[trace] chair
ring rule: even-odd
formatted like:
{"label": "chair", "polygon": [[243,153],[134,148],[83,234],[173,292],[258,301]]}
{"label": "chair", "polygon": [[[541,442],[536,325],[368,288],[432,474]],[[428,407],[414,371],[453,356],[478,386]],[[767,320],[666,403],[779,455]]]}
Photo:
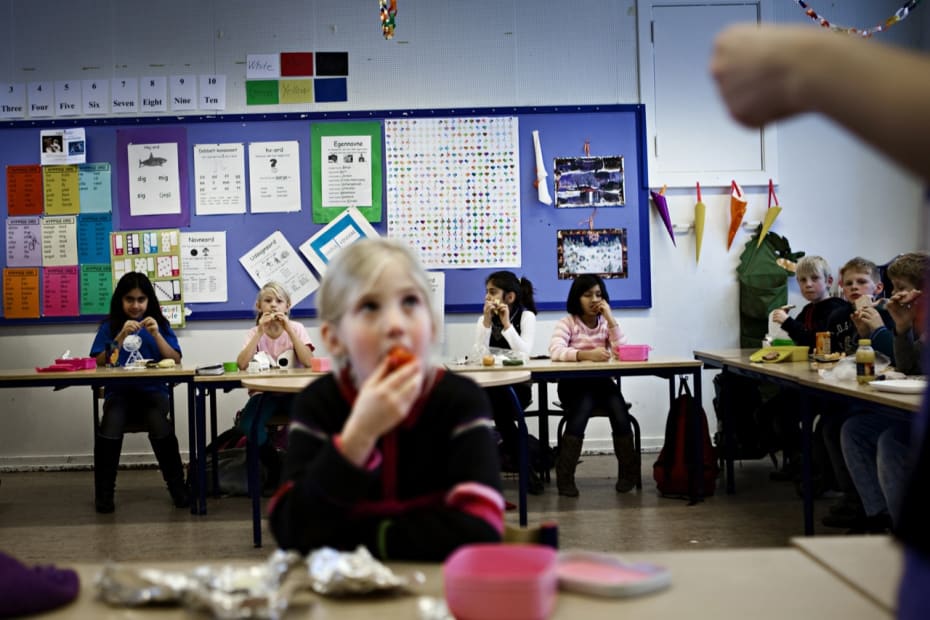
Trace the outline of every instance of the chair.
{"label": "chair", "polygon": [[[634,442],[634,449],[641,463],[642,455],[640,425],[634,416],[630,413],[628,413],[632,429]],[[557,429],[557,445],[560,450],[561,447],[561,441],[567,422],[567,415],[565,415],[563,409],[563,414],[559,421]],[[608,417],[608,413],[602,409],[595,409],[591,417]],[[635,486],[637,490],[642,490],[642,468],[640,467],[637,481]],[[553,401],[552,405],[558,410],[562,410],[561,403]]]}

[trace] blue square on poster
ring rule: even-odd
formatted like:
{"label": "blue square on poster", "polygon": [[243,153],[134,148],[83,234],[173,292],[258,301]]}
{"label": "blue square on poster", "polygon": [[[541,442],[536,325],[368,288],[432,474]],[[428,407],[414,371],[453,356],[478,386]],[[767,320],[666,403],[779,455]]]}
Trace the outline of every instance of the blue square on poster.
{"label": "blue square on poster", "polygon": [[318,78],[314,80],[314,99],[316,103],[327,102],[343,102],[347,101],[347,78],[328,78],[326,79]]}

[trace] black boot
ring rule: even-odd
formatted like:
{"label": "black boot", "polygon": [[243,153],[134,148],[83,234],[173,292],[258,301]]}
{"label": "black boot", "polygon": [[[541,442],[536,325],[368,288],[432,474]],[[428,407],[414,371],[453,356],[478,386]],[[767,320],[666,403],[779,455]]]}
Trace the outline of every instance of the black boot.
{"label": "black boot", "polygon": [[176,437],[173,433],[158,439],[148,437],[151,444],[174,505],[179,508],[185,508],[190,506],[190,493],[184,478],[184,471],[179,452],[179,445]]}
{"label": "black boot", "polygon": [[615,485],[615,490],[619,493],[626,493],[633,489],[638,483],[640,479],[640,456],[635,450],[633,434],[629,433],[621,436],[612,435],[614,449],[618,464],[618,480]]}
{"label": "black boot", "polygon": [[557,488],[559,495],[570,497],[577,497],[579,492],[575,484],[575,472],[581,452],[584,438],[566,434],[561,437],[558,457],[556,463]]}
{"label": "black boot", "polygon": [[94,451],[95,508],[97,513],[109,514],[115,511],[114,495],[115,489],[115,483],[122,445],[122,438],[116,439],[95,435]]}

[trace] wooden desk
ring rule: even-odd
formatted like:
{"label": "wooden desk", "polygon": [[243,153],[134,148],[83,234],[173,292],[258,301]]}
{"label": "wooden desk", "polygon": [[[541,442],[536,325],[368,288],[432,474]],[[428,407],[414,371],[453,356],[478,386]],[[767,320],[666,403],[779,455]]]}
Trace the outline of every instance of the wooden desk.
{"label": "wooden desk", "polygon": [[809,557],[868,598],[890,614],[894,614],[897,609],[897,594],[903,568],[903,553],[901,547],[889,536],[832,536],[828,537],[806,537],[792,538],[791,543]]}
{"label": "wooden desk", "polygon": [[[809,362],[756,363],[748,359],[757,349],[729,349],[717,351],[694,351],[694,357],[709,367],[771,383],[799,392],[800,405],[802,452],[802,482],[804,529],[806,535],[814,534],[813,515],[813,500],[811,486],[811,441],[814,412],[811,405],[812,401],[818,398],[834,399],[855,405],[862,405],[889,415],[908,416],[919,410],[922,396],[881,392],[869,384],[861,385],[855,382],[829,382],[820,377],[819,373],[811,369]],[[733,444],[733,438],[729,434],[734,426],[726,421],[732,413],[733,407],[725,390],[721,402],[721,414],[726,434],[726,487],[729,494],[735,491],[733,464],[733,455],[729,451]]]}
{"label": "wooden desk", "polygon": [[[54,372],[39,372],[33,369],[0,370],[0,388],[41,387],[51,387],[56,390],[80,386],[89,386],[94,389],[101,387],[112,387],[128,384],[148,383],[185,384],[187,388],[189,448],[192,462],[198,457],[198,437],[196,427],[196,402],[194,386],[194,372],[193,367],[178,365],[172,368],[144,368],[128,370],[122,367],[99,367],[87,370]],[[196,501],[191,501],[191,514],[199,514],[199,508]]]}
{"label": "wooden desk", "polygon": [[[892,614],[796,549],[686,551],[624,554],[624,558],[631,561],[646,561],[666,566],[672,571],[672,586],[666,590],[646,596],[627,599],[596,598],[561,592],[552,616],[555,620],[568,619],[614,620],[619,617],[656,618],[686,618],[776,620],[827,617],[847,620],[891,618]],[[315,602],[312,606],[292,607],[285,618],[313,618],[339,620],[365,620],[375,617],[387,620],[418,618],[418,596],[444,596],[439,564],[390,564],[399,575],[420,571],[426,576],[425,583],[414,586],[414,595],[348,599],[328,599],[309,594],[299,595]],[[81,578],[81,596],[71,605],[37,618],[166,620],[190,618],[187,612],[177,608],[112,608],[97,600],[94,580],[100,569],[99,563],[74,566]],[[190,570],[201,563],[139,564],[146,567]]]}

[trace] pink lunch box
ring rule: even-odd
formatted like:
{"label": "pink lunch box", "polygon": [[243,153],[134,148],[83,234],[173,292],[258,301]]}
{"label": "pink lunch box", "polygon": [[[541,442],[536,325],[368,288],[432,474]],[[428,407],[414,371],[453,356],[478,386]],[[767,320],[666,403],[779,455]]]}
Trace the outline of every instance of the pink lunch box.
{"label": "pink lunch box", "polygon": [[557,568],[557,553],[553,548],[541,545],[502,544],[474,544],[461,547],[446,560],[443,569],[446,602],[449,609],[458,620],[543,620],[552,613],[556,600],[558,583]]}
{"label": "pink lunch box", "polygon": [[649,356],[649,351],[653,348],[648,345],[617,345],[616,350],[619,361],[647,361]]}

